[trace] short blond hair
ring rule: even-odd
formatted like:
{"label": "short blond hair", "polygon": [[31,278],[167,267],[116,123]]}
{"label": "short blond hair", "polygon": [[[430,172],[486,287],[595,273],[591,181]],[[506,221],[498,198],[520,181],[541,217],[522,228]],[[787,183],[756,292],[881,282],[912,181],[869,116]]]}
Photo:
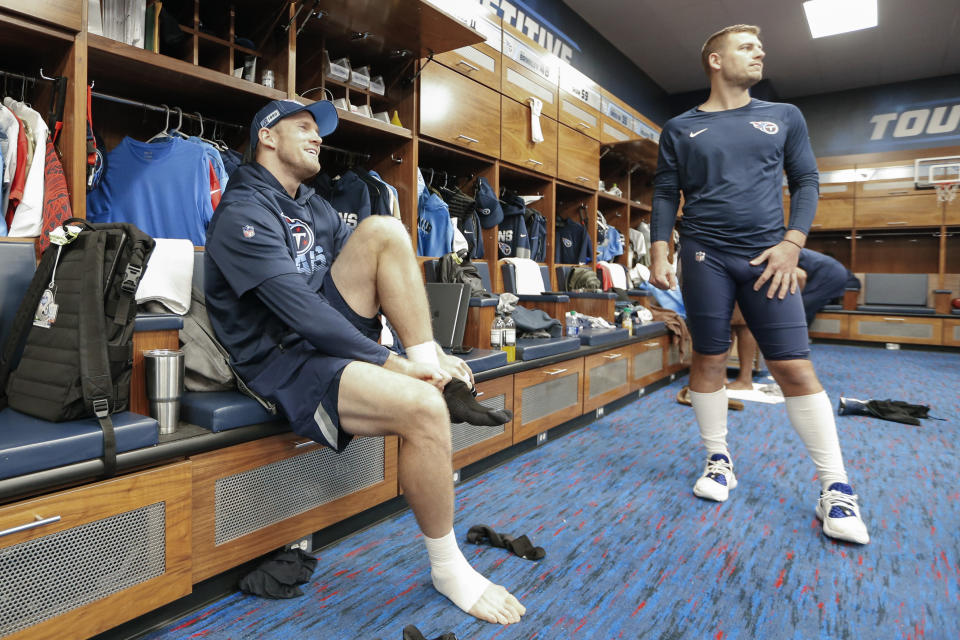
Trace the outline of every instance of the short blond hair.
{"label": "short blond hair", "polygon": [[709,37],[704,44],[701,50],[701,59],[702,65],[708,77],[710,73],[709,56],[718,51],[724,45],[727,35],[734,33],[749,33],[759,37],[760,32],[760,28],[753,25],[739,24],[726,27],[716,32]]}

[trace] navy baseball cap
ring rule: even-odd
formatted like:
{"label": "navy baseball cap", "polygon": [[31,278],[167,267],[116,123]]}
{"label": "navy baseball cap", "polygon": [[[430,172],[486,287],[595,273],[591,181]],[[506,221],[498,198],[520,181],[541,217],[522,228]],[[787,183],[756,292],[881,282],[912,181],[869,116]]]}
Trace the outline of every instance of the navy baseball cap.
{"label": "navy baseball cap", "polygon": [[485,229],[491,228],[499,224],[503,220],[504,214],[500,203],[497,197],[487,179],[483,177],[479,177],[476,182],[475,208],[479,216],[481,227]]}
{"label": "navy baseball cap", "polygon": [[333,132],[338,124],[338,115],[332,102],[326,101],[320,101],[307,105],[292,99],[273,100],[258,111],[251,123],[250,134],[250,148],[251,152],[255,151],[258,141],[258,133],[261,128],[270,128],[282,119],[305,110],[310,112],[317,124],[319,136],[324,137]]}

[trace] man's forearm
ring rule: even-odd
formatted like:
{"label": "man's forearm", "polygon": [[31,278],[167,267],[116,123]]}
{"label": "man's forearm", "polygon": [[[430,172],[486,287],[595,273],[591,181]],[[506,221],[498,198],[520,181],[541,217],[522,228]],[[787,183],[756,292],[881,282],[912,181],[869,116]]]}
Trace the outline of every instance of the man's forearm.
{"label": "man's forearm", "polygon": [[664,262],[669,262],[669,244],[664,241],[654,241],[651,246],[651,263]]}

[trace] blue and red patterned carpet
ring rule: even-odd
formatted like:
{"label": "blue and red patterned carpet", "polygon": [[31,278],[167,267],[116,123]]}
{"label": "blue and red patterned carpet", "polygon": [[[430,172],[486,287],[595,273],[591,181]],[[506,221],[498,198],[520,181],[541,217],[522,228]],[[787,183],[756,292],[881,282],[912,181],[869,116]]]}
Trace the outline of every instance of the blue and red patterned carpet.
{"label": "blue and red patterned carpet", "polygon": [[504,627],[472,621],[431,589],[423,543],[409,510],[317,552],[318,567],[304,597],[292,600],[264,600],[237,593],[150,634],[146,638],[267,639],[400,640],[403,626],[415,623],[429,639],[451,630],[463,639],[649,638],[654,639],[874,639],[960,638],[960,451],[960,354],[818,344],[813,347],[813,362],[835,406],[839,394],[865,399],[897,399],[926,404],[947,421],[924,420],[921,428],[852,415],[836,418],[846,462],[873,540],[865,548],[824,538],[813,510],[818,491],[815,472],[781,405],[747,404],[746,411],[730,413],[730,444],[740,484],[725,504],[695,499],[690,490],[703,465],[692,409],[673,401],[685,377],[581,429],[547,443],[457,487],[457,534],[462,541],[471,524],[487,524],[500,532],[527,535],[548,554],[538,563],[522,560],[500,549],[463,544],[468,557],[478,569],[514,592],[529,610],[520,624]]}

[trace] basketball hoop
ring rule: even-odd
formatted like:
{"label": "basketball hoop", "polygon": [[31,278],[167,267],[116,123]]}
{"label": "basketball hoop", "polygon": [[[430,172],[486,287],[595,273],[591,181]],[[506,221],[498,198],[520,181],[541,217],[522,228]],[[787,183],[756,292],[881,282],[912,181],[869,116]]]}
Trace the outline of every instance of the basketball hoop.
{"label": "basketball hoop", "polygon": [[933,185],[936,189],[938,202],[953,202],[957,195],[958,189],[960,189],[960,182],[945,182],[941,183],[936,183]]}

